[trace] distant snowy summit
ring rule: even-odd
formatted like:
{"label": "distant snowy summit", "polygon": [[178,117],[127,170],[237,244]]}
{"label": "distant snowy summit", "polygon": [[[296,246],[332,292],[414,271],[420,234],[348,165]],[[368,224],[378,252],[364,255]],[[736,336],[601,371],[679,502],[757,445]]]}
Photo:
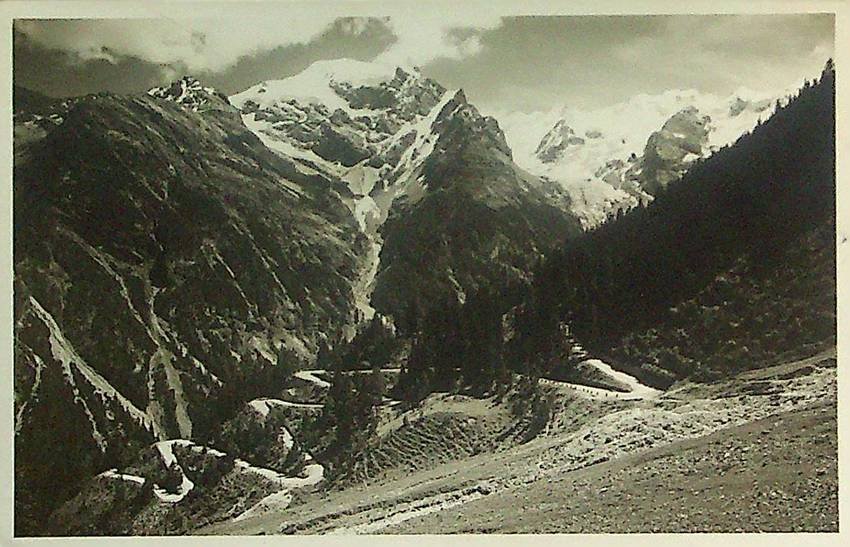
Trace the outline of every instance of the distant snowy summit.
{"label": "distant snowy summit", "polygon": [[564,107],[548,112],[492,112],[500,121],[518,164],[529,172],[558,182],[571,197],[571,208],[586,228],[595,226],[617,211],[650,201],[653,195],[684,174],[694,162],[731,143],[770,115],[770,106],[776,99],[743,89],[727,98],[690,90],[672,90],[656,95],[637,95],[624,102],[598,109],[586,110]]}
{"label": "distant snowy summit", "polygon": [[227,96],[212,87],[205,87],[196,78],[189,76],[185,76],[168,85],[152,88],[146,93],[153,97],[174,102],[188,109],[196,111],[231,109]]}
{"label": "distant snowy summit", "polygon": [[552,163],[557,161],[562,157],[568,146],[584,145],[585,141],[583,138],[576,136],[575,131],[567,124],[566,120],[562,119],[555,123],[555,126],[543,137],[534,153],[540,161],[544,163]]}

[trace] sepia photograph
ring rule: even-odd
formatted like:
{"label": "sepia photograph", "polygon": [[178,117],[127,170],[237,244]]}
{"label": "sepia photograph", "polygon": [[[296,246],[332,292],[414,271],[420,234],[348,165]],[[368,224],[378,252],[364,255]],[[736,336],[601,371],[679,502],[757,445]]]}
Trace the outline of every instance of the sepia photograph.
{"label": "sepia photograph", "polygon": [[15,538],[118,536],[228,536],[810,533],[839,533],[838,315],[836,139],[837,3],[767,3],[712,13],[710,4],[587,8],[554,1],[534,9],[497,3],[219,2],[28,2],[8,8],[7,209],[8,347],[4,346],[7,377],[9,534]]}

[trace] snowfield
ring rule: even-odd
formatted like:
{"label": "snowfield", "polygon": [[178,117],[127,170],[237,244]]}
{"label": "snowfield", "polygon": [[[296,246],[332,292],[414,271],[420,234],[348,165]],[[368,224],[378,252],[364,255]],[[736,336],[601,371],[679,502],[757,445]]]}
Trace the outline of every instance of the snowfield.
{"label": "snowfield", "polygon": [[269,107],[281,102],[294,100],[305,103],[320,104],[328,108],[332,112],[338,108],[353,116],[368,114],[370,109],[354,109],[330,87],[330,82],[346,82],[354,86],[374,85],[392,78],[395,72],[394,66],[371,62],[365,62],[348,59],[316,61],[300,73],[281,80],[263,82],[230,97],[231,103],[238,108],[242,109],[247,101],[253,101],[262,107]]}

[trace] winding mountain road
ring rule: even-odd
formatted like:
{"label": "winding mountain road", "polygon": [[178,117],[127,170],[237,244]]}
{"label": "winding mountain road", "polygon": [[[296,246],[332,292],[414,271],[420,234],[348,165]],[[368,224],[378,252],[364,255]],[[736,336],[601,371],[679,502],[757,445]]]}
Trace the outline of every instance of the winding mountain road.
{"label": "winding mountain road", "polygon": [[629,392],[623,392],[573,383],[543,378],[539,380],[541,384],[562,387],[567,387],[573,390],[579,395],[589,399],[602,400],[646,400],[658,398],[662,391],[643,384],[635,377],[623,372],[614,369],[608,364],[596,358],[583,361],[583,363],[594,367],[606,375],[630,388]]}

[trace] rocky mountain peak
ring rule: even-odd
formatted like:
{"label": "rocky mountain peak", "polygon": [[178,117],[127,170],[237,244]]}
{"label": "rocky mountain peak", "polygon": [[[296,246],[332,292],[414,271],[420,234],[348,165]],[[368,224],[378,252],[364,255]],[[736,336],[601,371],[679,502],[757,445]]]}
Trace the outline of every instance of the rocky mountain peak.
{"label": "rocky mountain peak", "polygon": [[729,117],[735,117],[746,111],[763,112],[769,108],[771,100],[767,99],[759,101],[741,99],[743,98],[736,96],[731,103],[729,107]]}
{"label": "rocky mountain peak", "polygon": [[149,96],[174,102],[186,108],[197,112],[209,110],[232,110],[228,97],[214,88],[203,86],[202,82],[191,76],[187,75],[167,85],[153,88],[146,92]]}
{"label": "rocky mountain peak", "polygon": [[343,59],[316,62],[300,73],[282,80],[263,82],[231,97],[231,101],[239,110],[251,130],[276,143],[275,148],[310,162],[313,166],[337,176],[364,159],[369,158],[371,167],[395,166],[416,135],[428,129],[417,125],[430,115],[446,93],[445,89],[434,81],[424,77],[417,70]]}
{"label": "rocky mountain peak", "polygon": [[544,163],[552,163],[560,159],[568,146],[573,146],[585,144],[584,138],[576,136],[574,129],[568,125],[565,119],[560,119],[542,139],[536,149],[535,154],[540,161]]}
{"label": "rocky mountain peak", "polygon": [[700,116],[700,112],[695,106],[687,106],[676,113],[667,120],[662,127],[662,131],[668,132],[674,135],[680,136],[679,138],[695,135],[707,134],[707,128],[711,121],[710,116]]}
{"label": "rocky mountain peak", "polygon": [[709,134],[712,129],[710,116],[701,115],[700,111],[694,106],[688,106],[675,113],[665,122],[660,130],[652,133],[647,141],[642,158],[632,166],[626,174],[626,178],[633,181],[644,191],[653,195],[672,181],[682,176],[692,162],[709,152]]}

